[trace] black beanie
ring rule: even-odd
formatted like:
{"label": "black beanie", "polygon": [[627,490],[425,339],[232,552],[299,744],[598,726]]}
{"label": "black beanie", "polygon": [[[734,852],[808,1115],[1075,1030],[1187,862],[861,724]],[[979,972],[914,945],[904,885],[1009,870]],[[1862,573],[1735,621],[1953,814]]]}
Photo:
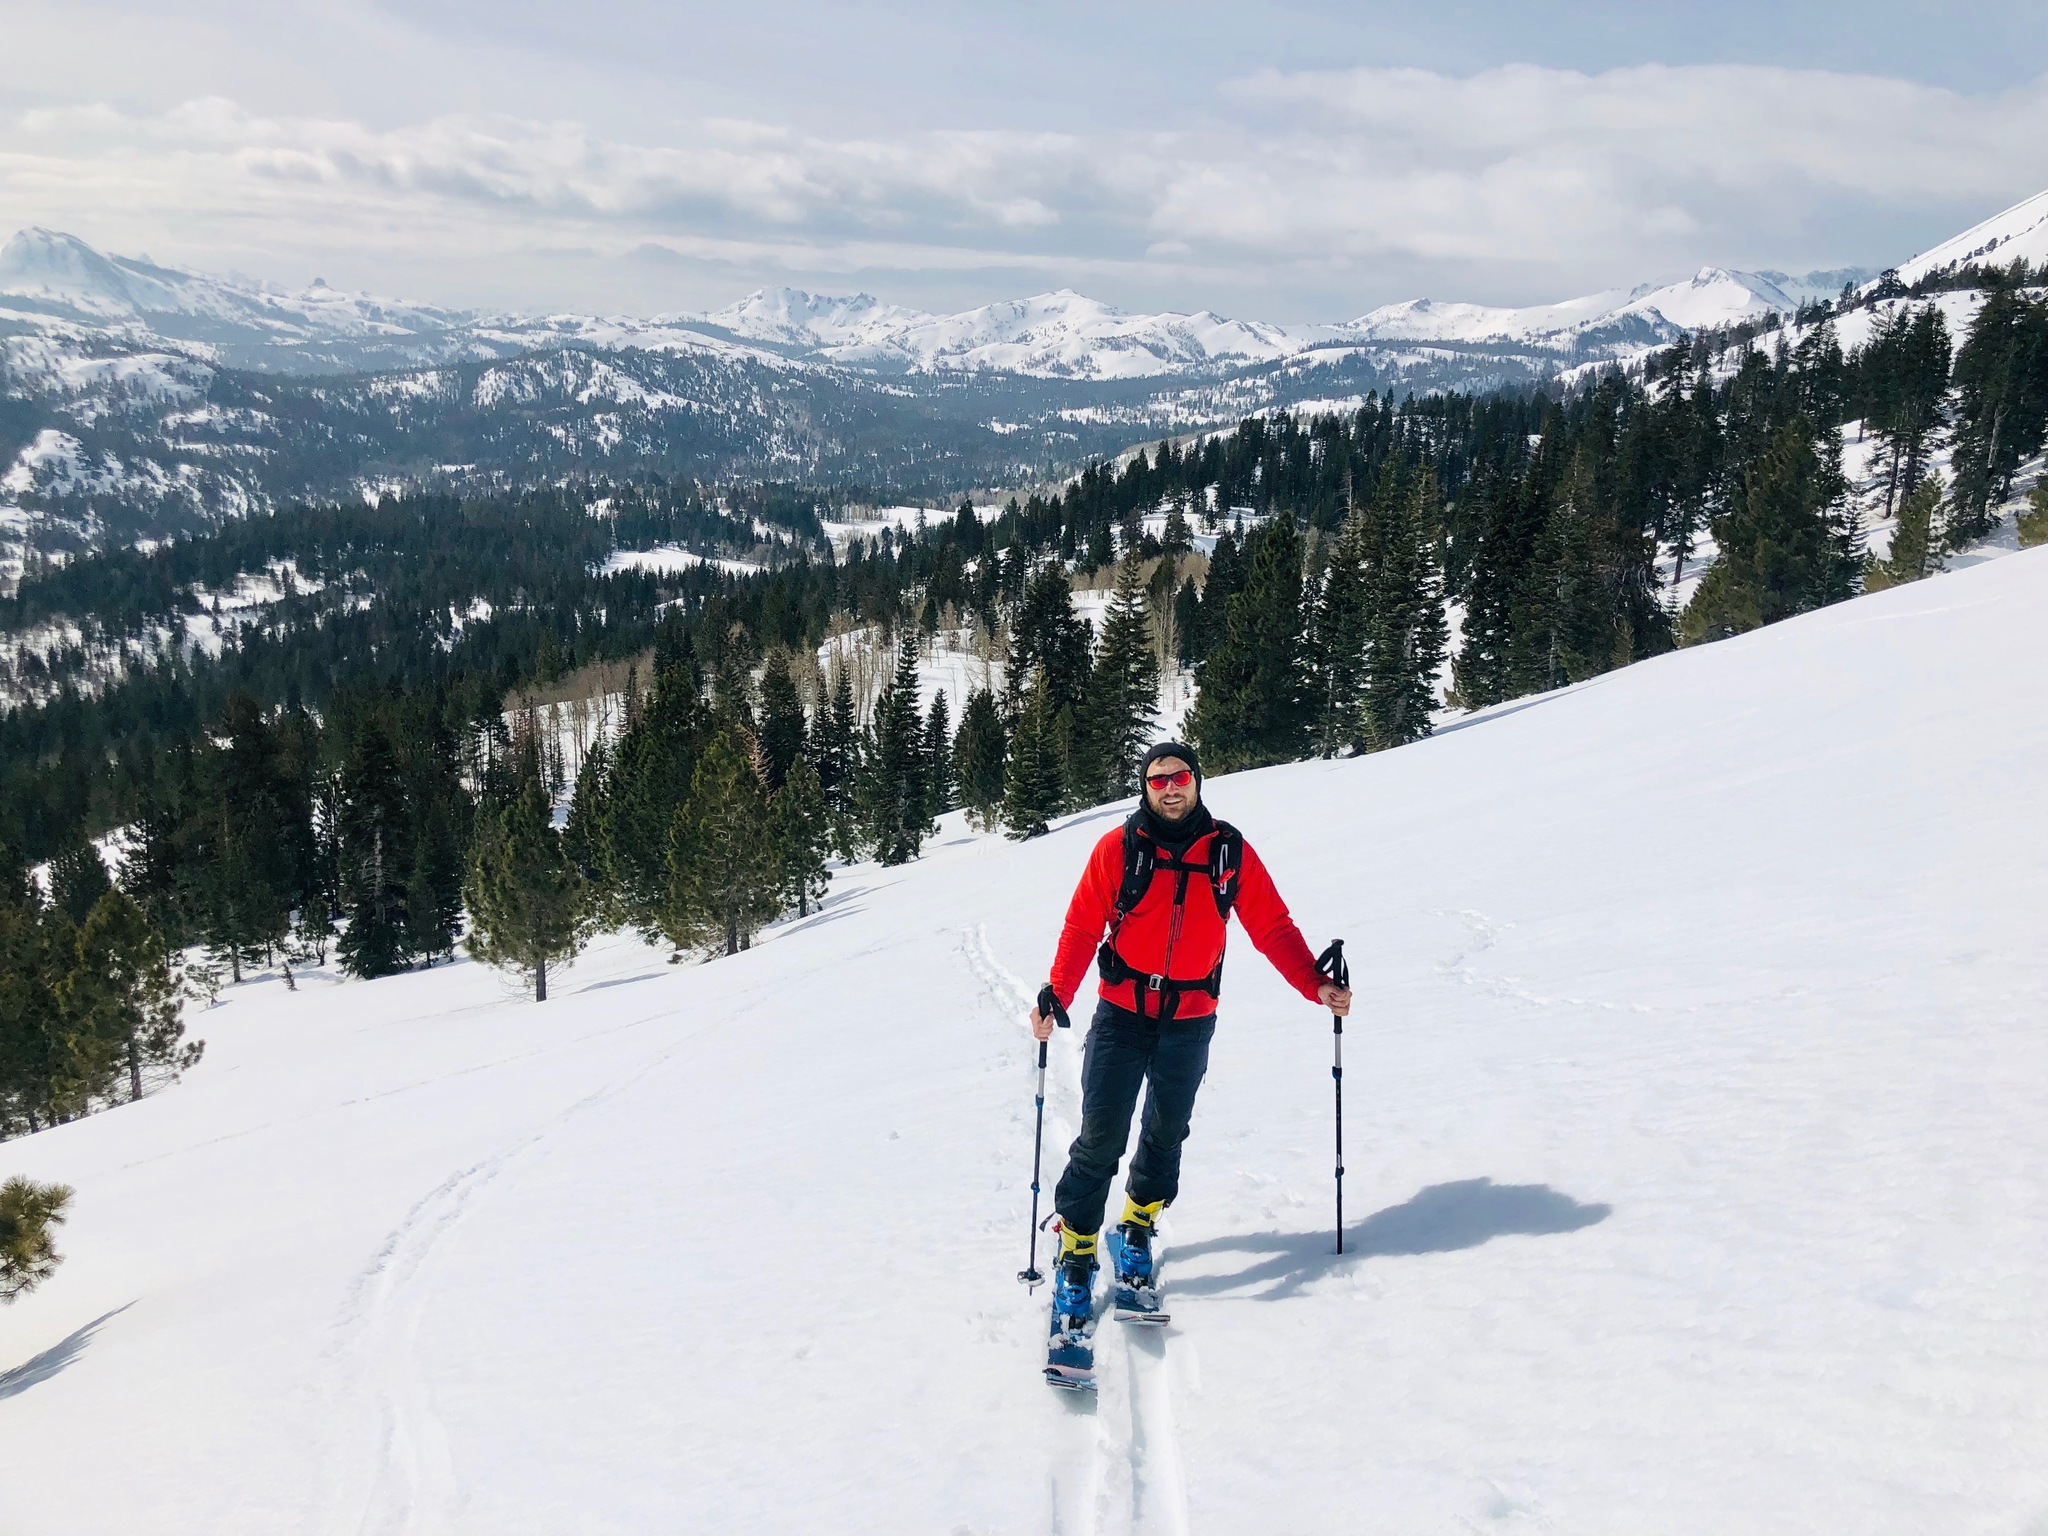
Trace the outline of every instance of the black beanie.
{"label": "black beanie", "polygon": [[1203,775],[1195,750],[1184,742],[1169,740],[1157,743],[1148,750],[1141,766],[1141,778],[1147,775],[1153,762],[1166,758],[1177,758],[1185,762],[1192,771],[1198,790],[1202,782]]}

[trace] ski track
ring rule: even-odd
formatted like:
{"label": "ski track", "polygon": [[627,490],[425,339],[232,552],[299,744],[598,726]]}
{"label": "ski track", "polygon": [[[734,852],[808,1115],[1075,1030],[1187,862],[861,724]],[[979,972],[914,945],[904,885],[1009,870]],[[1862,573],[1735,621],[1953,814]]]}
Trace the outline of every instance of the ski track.
{"label": "ski track", "polygon": [[[611,1099],[664,1065],[695,1036],[693,1030],[616,1080],[584,1096],[493,1155],[449,1177],[419,1200],[407,1213],[351,1287],[339,1321],[344,1338],[336,1353],[361,1359],[353,1389],[356,1450],[359,1472],[339,1474],[343,1487],[330,1499],[329,1536],[374,1536],[378,1533],[446,1529],[459,1511],[459,1494],[447,1435],[433,1409],[430,1389],[418,1365],[417,1347],[432,1289],[432,1277],[449,1239],[482,1194],[515,1159],[537,1147],[576,1116]],[[665,1012],[604,1031],[609,1033],[671,1017]]]}
{"label": "ski track", "polygon": [[[1077,1480],[1066,1470],[1074,1436],[1062,1436],[1049,1479],[1052,1531],[1077,1536],[1187,1536],[1189,1525],[1185,1479],[1173,1402],[1170,1324],[1139,1339],[1137,1331],[1110,1318],[1105,1308],[1096,1333],[1098,1387],[1093,1401],[1064,1393],[1056,1394],[1076,1426],[1088,1426],[1086,1470]],[[1046,1155],[1043,1180],[1048,1197],[1062,1162],[1064,1146],[1078,1128],[1081,1097],[1080,1038],[1061,1051],[1057,1032],[1047,1071]],[[1012,1020],[1029,1013],[1037,993],[1000,962],[989,941],[985,924],[962,932],[962,953],[999,1014]],[[1083,1025],[1067,1032],[1084,1038]]]}

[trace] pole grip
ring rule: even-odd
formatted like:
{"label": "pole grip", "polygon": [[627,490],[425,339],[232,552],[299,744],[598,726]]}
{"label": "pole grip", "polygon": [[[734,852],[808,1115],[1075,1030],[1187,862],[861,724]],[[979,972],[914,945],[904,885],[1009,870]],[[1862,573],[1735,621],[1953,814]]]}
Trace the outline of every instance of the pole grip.
{"label": "pole grip", "polygon": [[1071,1021],[1066,1010],[1059,1001],[1051,985],[1047,983],[1041,987],[1037,1000],[1037,1010],[1042,1017],[1049,1015],[1054,1018],[1057,1027],[1066,1028],[1071,1027]]}

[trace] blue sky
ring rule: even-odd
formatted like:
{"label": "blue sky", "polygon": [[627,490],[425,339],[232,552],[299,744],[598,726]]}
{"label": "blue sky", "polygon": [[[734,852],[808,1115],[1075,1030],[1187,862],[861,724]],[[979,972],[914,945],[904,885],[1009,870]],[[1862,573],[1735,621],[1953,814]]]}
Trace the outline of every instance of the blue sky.
{"label": "blue sky", "polygon": [[1177,307],[1280,320],[1337,319],[1407,296],[1522,303],[1681,275],[1701,265],[1809,267],[1896,261],[2048,185],[2048,7],[2035,5],[1479,4],[828,4],[773,0],[734,5],[448,0],[290,4],[189,0],[179,8],[5,2],[0,27],[0,224],[64,227],[110,249],[297,283],[310,279],[461,304],[654,310],[709,307],[778,281],[944,309],[1067,285],[1133,307]]}

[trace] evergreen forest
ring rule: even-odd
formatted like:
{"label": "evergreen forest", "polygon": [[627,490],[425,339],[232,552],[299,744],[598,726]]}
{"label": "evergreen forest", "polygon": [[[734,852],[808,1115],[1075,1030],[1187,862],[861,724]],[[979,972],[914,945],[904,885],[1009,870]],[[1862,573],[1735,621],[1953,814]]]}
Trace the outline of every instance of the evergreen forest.
{"label": "evergreen forest", "polygon": [[[944,812],[1028,838],[1068,811],[1133,794],[1142,747],[1176,722],[1214,772],[1393,748],[1425,737],[1443,708],[1481,709],[1927,574],[1992,528],[2048,434],[2048,303],[2023,271],[1982,273],[1986,299],[1961,337],[1932,305],[1895,307],[1847,353],[1827,312],[1796,331],[1706,335],[1575,388],[1368,398],[1348,415],[1265,416],[1094,463],[1060,486],[844,538],[831,525],[873,499],[854,489],[623,475],[465,497],[424,493],[288,507],[152,546],[111,547],[28,568],[0,610],[0,1084],[0,1134],[19,1134],[141,1096],[197,1059],[186,1012],[257,968],[284,979],[327,964],[370,979],[467,955],[507,970],[545,1001],[549,976],[597,932],[629,927],[678,961],[745,950],[767,925],[828,900],[834,860],[915,860]],[[972,653],[987,683],[935,694],[920,666]],[[1878,502],[1851,495],[1842,428],[1876,453]],[[1898,526],[1884,560],[1864,550],[1866,510]],[[1162,680],[1187,677],[1194,693],[1184,718],[1168,718]]]}

